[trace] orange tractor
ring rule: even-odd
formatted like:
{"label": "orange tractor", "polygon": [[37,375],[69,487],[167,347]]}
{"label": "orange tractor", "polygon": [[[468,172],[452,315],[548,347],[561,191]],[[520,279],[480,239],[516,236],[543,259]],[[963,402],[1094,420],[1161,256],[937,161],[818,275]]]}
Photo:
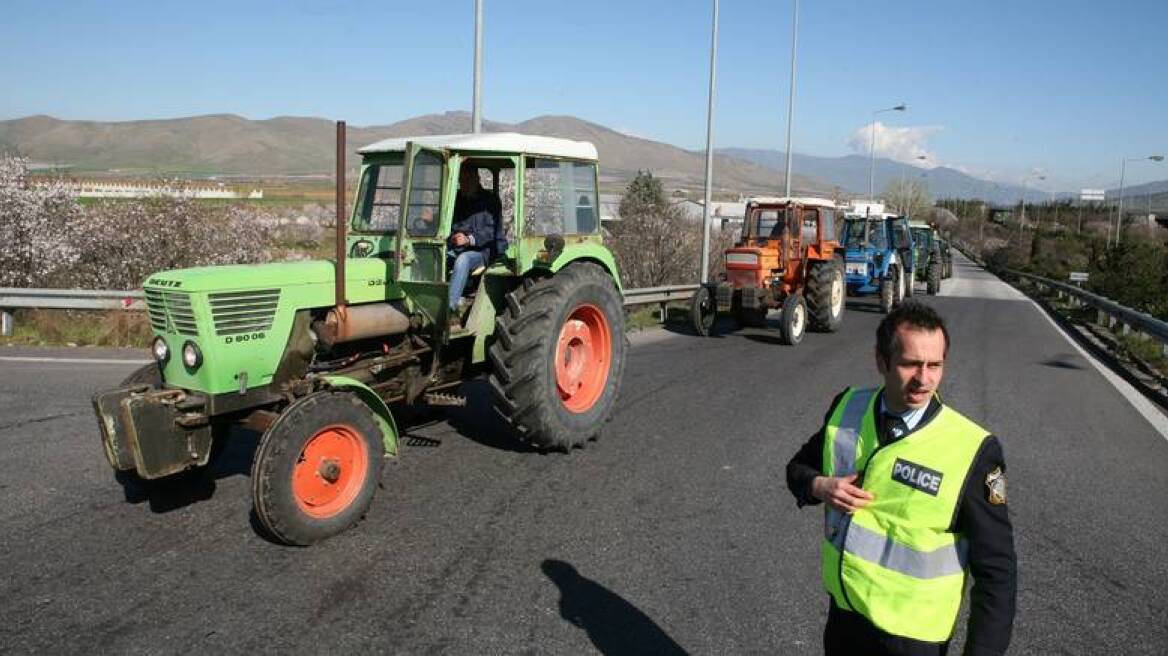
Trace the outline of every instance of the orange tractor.
{"label": "orange tractor", "polygon": [[822,332],[835,332],[841,324],[844,307],[845,291],[841,248],[836,236],[835,220],[837,209],[834,202],[822,198],[752,198],[747,202],[742,235],[736,245],[725,252],[725,270],[719,282],[702,286],[694,295],[691,304],[691,320],[699,335],[710,335],[717,311],[728,311],[741,326],[765,327],[768,313],[776,308],[781,310],[779,326],[781,342],[791,345],[799,344],[807,327]]}

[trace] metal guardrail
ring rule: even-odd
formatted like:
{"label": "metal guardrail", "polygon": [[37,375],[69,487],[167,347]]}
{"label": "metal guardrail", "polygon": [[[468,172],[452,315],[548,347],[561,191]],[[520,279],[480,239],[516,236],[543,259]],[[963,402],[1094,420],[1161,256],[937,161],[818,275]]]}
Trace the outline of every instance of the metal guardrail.
{"label": "metal guardrail", "polygon": [[[1056,291],[1060,298],[1068,296],[1076,300],[1080,306],[1093,307],[1097,311],[1096,323],[1114,329],[1118,324],[1125,335],[1135,331],[1161,342],[1163,354],[1168,357],[1168,323],[1146,314],[1121,305],[1110,299],[1087,291],[1077,286],[1037,275],[1010,269],[1003,269],[1000,273],[1029,280],[1042,288],[1048,288]],[[985,267],[985,263],[961,240],[953,240],[953,244],[965,256],[979,265]]]}
{"label": "metal guardrail", "polygon": [[[8,336],[12,335],[13,321],[11,309],[116,310],[127,310],[140,311],[145,309],[144,295],[142,291],[11,288],[0,288],[0,335]],[[666,302],[689,300],[699,285],[691,284],[625,290],[624,305],[628,307],[660,303],[663,309]]]}
{"label": "metal guardrail", "polygon": [[1123,306],[1107,298],[1084,290],[1076,286],[1029,273],[1006,269],[1003,273],[1032,281],[1041,288],[1048,288],[1057,292],[1060,297],[1069,296],[1077,300],[1081,306],[1085,305],[1094,308],[1097,312],[1097,322],[1113,329],[1118,323],[1125,334],[1136,331],[1161,342],[1164,354],[1168,356],[1168,323],[1146,314]]}

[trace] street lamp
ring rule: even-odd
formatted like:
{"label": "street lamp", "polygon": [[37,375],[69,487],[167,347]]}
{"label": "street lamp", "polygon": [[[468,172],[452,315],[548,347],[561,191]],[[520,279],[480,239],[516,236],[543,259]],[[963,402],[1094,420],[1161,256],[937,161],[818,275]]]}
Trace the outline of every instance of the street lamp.
{"label": "street lamp", "polygon": [[1160,162],[1164,160],[1164,156],[1160,155],[1151,155],[1151,156],[1131,158],[1123,158],[1121,164],[1121,170],[1120,191],[1116,223],[1116,246],[1119,245],[1123,214],[1122,216],[1125,175],[1126,163],[1130,161],[1138,161],[1147,160],[1155,162]]}
{"label": "street lamp", "polygon": [[892,111],[906,111],[907,106],[903,103],[896,106],[874,111],[871,128],[870,151],[870,169],[869,200],[875,202],[874,187],[874,156],[876,116],[881,113]]}

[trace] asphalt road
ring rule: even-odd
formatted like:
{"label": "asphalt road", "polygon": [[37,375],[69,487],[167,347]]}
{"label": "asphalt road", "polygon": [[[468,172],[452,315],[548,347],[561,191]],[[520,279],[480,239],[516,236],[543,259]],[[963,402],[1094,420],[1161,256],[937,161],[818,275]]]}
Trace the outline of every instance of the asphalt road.
{"label": "asphalt road", "polygon": [[[634,336],[618,413],[599,441],[571,454],[540,455],[516,447],[487,409],[486,387],[470,383],[471,407],[409,429],[403,454],[384,468],[383,485],[364,524],[308,550],[276,546],[259,537],[251,525],[248,470],[253,439],[239,433],[221,464],[204,483],[147,497],[126,494],[104,462],[88,396],[116,383],[134,367],[130,363],[16,361],[13,357],[141,359],[140,353],[0,349],[0,653],[212,652],[577,653],[818,653],[826,599],[819,582],[820,510],[797,510],[782,480],[785,463],[821,420],[830,398],[847,384],[874,384],[873,333],[880,317],[872,300],[854,299],[837,335],[809,334],[798,348],[779,346],[775,330],[747,330],[705,339],[659,329]],[[926,298],[949,318],[954,340],[942,392],[948,402],[1002,437],[1008,463],[1009,497],[1020,561],[1019,611],[1011,653],[1164,654],[1168,643],[1168,441],[1062,337],[1036,307],[963,260],[941,296]]]}

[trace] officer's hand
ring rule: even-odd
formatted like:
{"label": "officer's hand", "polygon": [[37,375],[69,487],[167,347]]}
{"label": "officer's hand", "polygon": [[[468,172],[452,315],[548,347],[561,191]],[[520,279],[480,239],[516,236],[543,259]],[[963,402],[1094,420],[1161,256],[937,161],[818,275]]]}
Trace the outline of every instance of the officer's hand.
{"label": "officer's hand", "polygon": [[871,493],[853,484],[859,474],[853,474],[845,477],[830,477],[820,476],[815,478],[812,483],[812,495],[841,512],[849,514],[869,503],[874,497]]}

